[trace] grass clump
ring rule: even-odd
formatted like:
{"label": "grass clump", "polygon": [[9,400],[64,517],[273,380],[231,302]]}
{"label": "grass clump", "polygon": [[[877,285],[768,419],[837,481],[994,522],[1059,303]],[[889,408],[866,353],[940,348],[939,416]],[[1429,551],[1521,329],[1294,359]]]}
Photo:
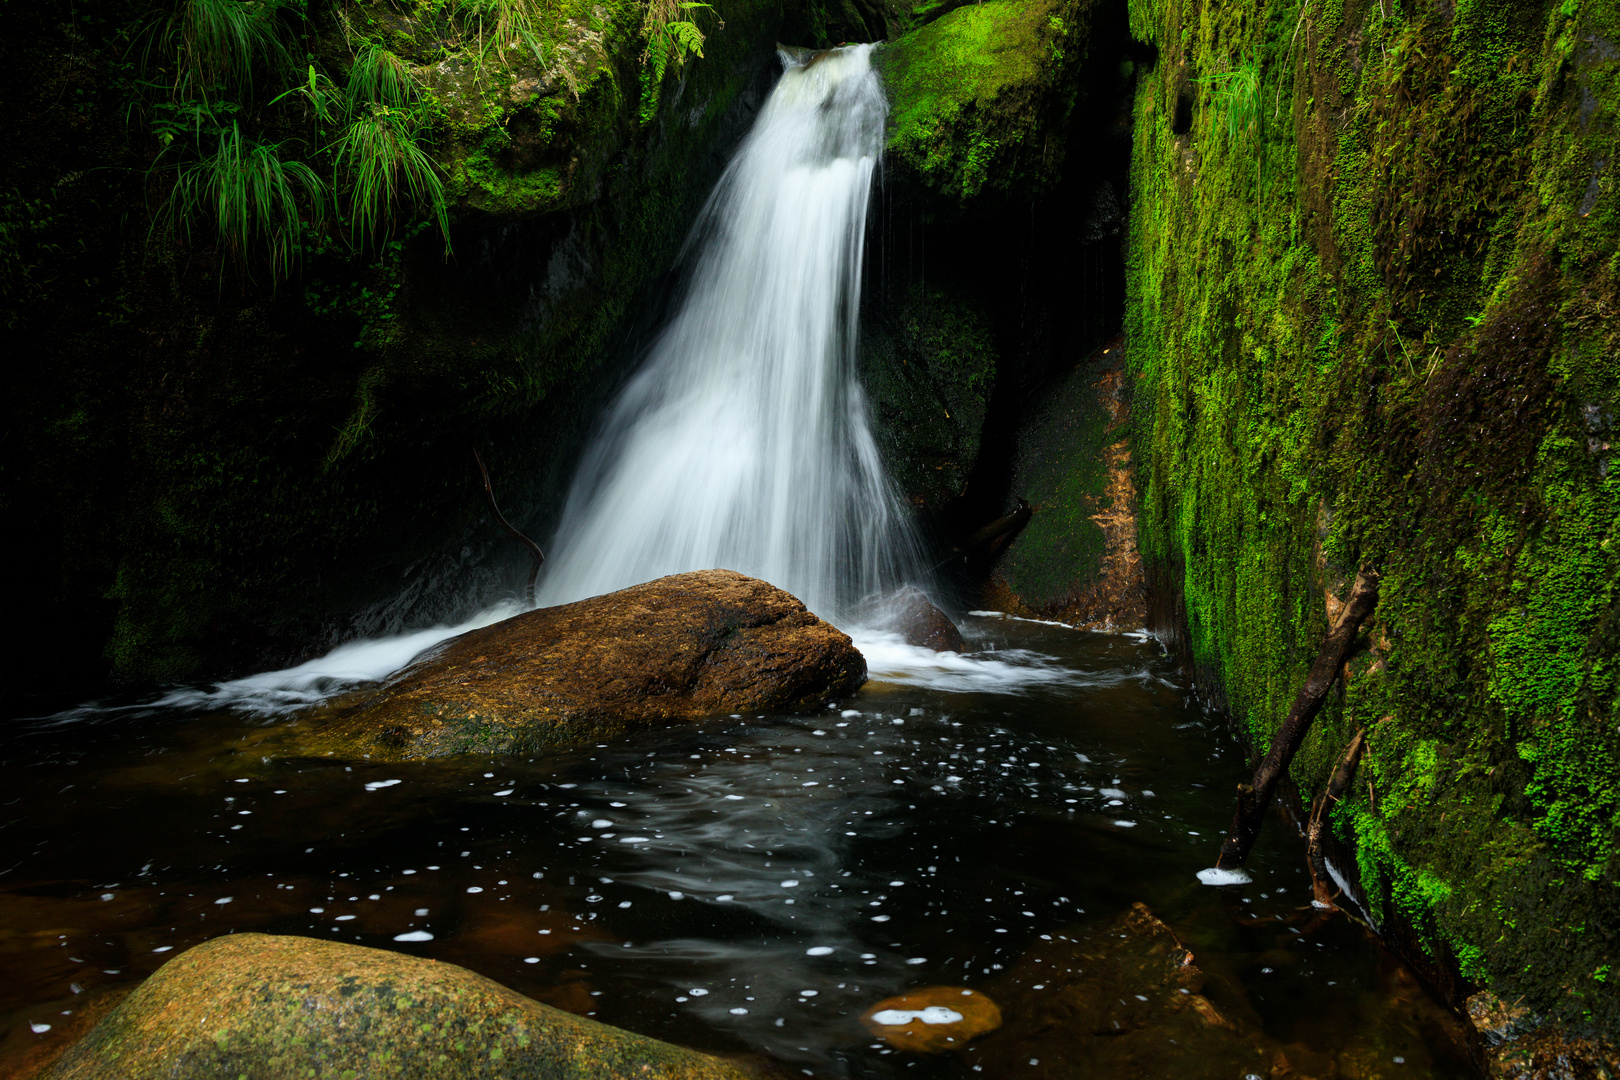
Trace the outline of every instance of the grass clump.
{"label": "grass clump", "polygon": [[400,210],[427,208],[437,222],[448,254],[450,244],[448,215],[442,182],[435,167],[417,139],[421,113],[409,109],[373,102],[351,121],[333,146],[336,170],[345,182],[349,234],[363,246],[372,246],[394,231],[400,223]]}
{"label": "grass clump", "polygon": [[245,263],[251,250],[263,251],[275,280],[287,278],[299,254],[304,205],[316,220],[323,216],[328,200],[327,187],[305,162],[283,158],[282,144],[257,142],[243,138],[238,124],[220,130],[214,152],[182,163],[162,218],[190,241],[203,221],[210,223],[221,247],[238,263]]}
{"label": "grass clump", "polygon": [[501,66],[510,68],[512,51],[530,57],[543,68],[548,64],[544,29],[541,25],[538,7],[529,0],[461,0],[455,9],[465,31],[472,39],[475,52],[482,64],[493,59]]}
{"label": "grass clump", "polygon": [[148,64],[154,47],[158,58],[171,69],[170,91],[175,98],[195,96],[205,99],[232,91],[252,94],[255,73],[279,74],[289,67],[289,55],[281,36],[279,0],[181,0],[154,37],[148,39]]}
{"label": "grass clump", "polygon": [[[304,17],[283,0],[178,0],[171,12],[147,25],[139,58],[146,98],[131,110],[143,112],[162,147],[152,170],[173,170],[174,183],[153,221],[153,231],[164,230],[190,244],[211,236],[223,256],[221,274],[230,265],[248,275],[267,267],[273,285],[292,276],[307,245],[330,251],[332,238],[359,253],[373,249],[424,213],[436,224],[449,250],[448,210],[441,178],[425,148],[433,123],[420,86],[404,60],[374,42],[348,32],[356,47],[346,72],[327,72],[312,56],[301,80],[294,73],[286,14]],[[490,24],[492,40],[532,33],[532,8],[522,0],[472,0],[488,8],[519,5],[531,21],[516,28],[498,18]]]}

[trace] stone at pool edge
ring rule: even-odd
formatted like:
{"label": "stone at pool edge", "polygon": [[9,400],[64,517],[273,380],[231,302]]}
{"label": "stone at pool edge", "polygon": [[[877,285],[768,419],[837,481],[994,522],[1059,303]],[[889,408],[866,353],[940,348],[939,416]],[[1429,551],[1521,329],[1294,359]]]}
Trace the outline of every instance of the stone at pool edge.
{"label": "stone at pool edge", "polygon": [[605,1025],[540,1004],[462,967],[403,954],[308,938],[247,933],[217,938],[188,950],[159,969],[63,1056],[50,1076],[55,1080],[207,1080],[245,1075],[260,1080],[349,1075],[402,1080],[471,1080],[475,1078],[570,1080],[747,1080],[757,1075],[727,1061]]}
{"label": "stone at pool edge", "polygon": [[530,611],[453,639],[378,692],[358,703],[301,721],[292,737],[309,753],[388,760],[427,758],[463,753],[529,753],[595,741],[634,728],[666,725],[717,715],[805,710],[856,691],[866,679],[866,662],[849,637],[811,613],[798,599],[768,583],[726,569],[674,575],[575,603]]}

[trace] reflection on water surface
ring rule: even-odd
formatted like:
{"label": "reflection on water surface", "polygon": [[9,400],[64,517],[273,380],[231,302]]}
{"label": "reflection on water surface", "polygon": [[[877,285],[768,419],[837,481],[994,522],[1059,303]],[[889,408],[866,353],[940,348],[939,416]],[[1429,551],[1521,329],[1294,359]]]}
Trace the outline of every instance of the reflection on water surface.
{"label": "reflection on water surface", "polygon": [[[970,619],[974,658],[925,653],[879,637],[862,641],[875,677],[858,696],[812,716],[732,717],[542,759],[389,765],[268,757],[282,719],[176,709],[82,712],[70,723],[11,722],[0,745],[5,851],[0,880],[0,1010],[7,1061],[67,1032],[97,995],[137,982],[177,951],[233,930],[308,935],[412,952],[464,965],[542,1001],[648,1034],[712,1051],[769,1057],[793,1073],[818,1076],[1207,1076],[1420,1077],[1468,1075],[1448,1034],[1450,1019],[1347,918],[1315,919],[1300,841],[1274,818],[1251,860],[1252,884],[1212,890],[1193,877],[1213,859],[1243,762],[1220,722],[1201,713],[1154,642],[1012,621]],[[878,1001],[924,987],[973,988],[999,1004],[1004,1024],[965,1049],[936,1056],[902,1052],[873,1037],[858,1019]],[[1138,901],[1166,925],[1158,936],[1127,925]],[[1165,965],[1184,946],[1196,966]]]}

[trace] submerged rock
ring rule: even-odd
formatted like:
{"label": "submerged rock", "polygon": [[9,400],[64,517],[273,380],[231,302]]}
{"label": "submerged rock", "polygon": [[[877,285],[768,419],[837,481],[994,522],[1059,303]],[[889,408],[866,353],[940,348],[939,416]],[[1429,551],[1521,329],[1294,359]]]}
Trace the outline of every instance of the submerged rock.
{"label": "submerged rock", "polygon": [[570,604],[531,611],[455,638],[371,698],[305,724],[298,740],[310,751],[398,760],[464,753],[530,752],[585,742],[636,727],[649,727],[721,714],[807,709],[856,690],[866,679],[866,662],[848,637],[807,610],[798,599],[767,583],[726,569],[681,574]]}
{"label": "submerged rock", "polygon": [[[965,1058],[991,1076],[1013,1075],[1070,1080],[1132,1076],[1174,1076],[1217,1079],[1248,1075],[1271,1076],[1272,1052],[1279,1047],[1261,1033],[1259,1021],[1245,1003],[1229,994],[1217,1003],[1206,991],[1207,976],[1176,934],[1140,902],[1106,926],[1057,934],[1034,943],[1017,964],[987,987],[1004,1008],[1008,1023],[997,1033],[966,1048]],[[1293,1069],[1323,1080],[1320,1059],[1294,1062]]]}
{"label": "submerged rock", "polygon": [[1600,1039],[1575,1037],[1556,1023],[1542,1023],[1520,1002],[1509,1003],[1487,989],[1470,996],[1465,1003],[1466,1013],[1481,1041],[1486,1075],[1493,1080],[1607,1080],[1620,1075],[1620,1050]]}
{"label": "submerged rock", "polygon": [[1003,1020],[999,1008],[991,999],[970,989],[950,985],[917,989],[882,1001],[862,1015],[861,1022],[869,1032],[896,1048],[916,1053],[937,1053],[960,1048],[976,1037],[1000,1027]]}
{"label": "submerged rock", "polygon": [[539,1004],[467,969],[402,954],[306,938],[237,933],[197,946],[164,965],[64,1055],[51,1075],[58,1080],[249,1077],[261,1080],[314,1076],[421,1078],[523,1077],[660,1080],[743,1080],[753,1074],[727,1061],[601,1024]]}

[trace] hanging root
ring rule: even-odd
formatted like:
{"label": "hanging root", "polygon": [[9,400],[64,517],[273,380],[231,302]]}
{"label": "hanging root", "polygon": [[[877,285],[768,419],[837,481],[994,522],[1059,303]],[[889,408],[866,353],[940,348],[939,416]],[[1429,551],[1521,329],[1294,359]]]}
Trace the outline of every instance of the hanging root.
{"label": "hanging root", "polygon": [[1333,881],[1327,871],[1322,845],[1328,811],[1331,805],[1340,801],[1352,782],[1365,745],[1365,728],[1357,731],[1335,766],[1326,789],[1315,799],[1307,829],[1308,860],[1313,882],[1314,899],[1318,907],[1328,910],[1334,910],[1333,900],[1337,894],[1333,889]]}
{"label": "hanging root", "polygon": [[533,560],[527,583],[525,598],[526,604],[532,608],[534,601],[537,576],[545,557],[539,546],[510,523],[499,510],[494,497],[488,472],[477,449],[473,446],[473,454],[482,479],[484,493],[493,517],[503,529],[527,548]]}
{"label": "hanging root", "polygon": [[1305,683],[1249,784],[1239,784],[1236,813],[1216,864],[1219,869],[1232,870],[1242,866],[1255,840],[1279,778],[1285,773],[1352,649],[1358,630],[1377,604],[1379,575],[1374,569],[1363,568],[1358,574],[1349,598],[1322,646]]}

